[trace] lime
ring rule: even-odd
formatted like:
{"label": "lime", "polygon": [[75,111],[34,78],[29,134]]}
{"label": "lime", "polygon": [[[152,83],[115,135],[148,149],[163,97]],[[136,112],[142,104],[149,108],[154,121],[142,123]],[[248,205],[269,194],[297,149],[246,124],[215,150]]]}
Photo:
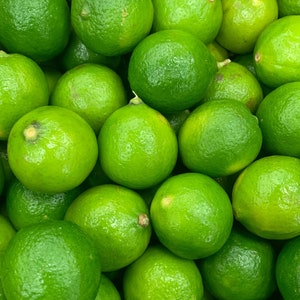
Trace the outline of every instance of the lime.
{"label": "lime", "polygon": [[278,5],[279,15],[281,17],[289,15],[299,15],[300,13],[300,3],[299,1],[289,0],[277,0]]}
{"label": "lime", "polygon": [[82,64],[64,73],[57,83],[50,99],[50,104],[67,108],[77,113],[86,120],[93,129],[97,135],[103,123],[110,114],[118,108],[127,104],[126,94],[124,86],[120,77],[116,72],[106,66],[95,64],[90,64]]}
{"label": "lime", "polygon": [[9,219],[17,230],[30,225],[51,220],[56,220],[63,219],[67,209],[74,199],[84,190],[82,186],[77,187],[71,190],[65,192],[52,194],[31,191],[15,178],[14,181],[9,186],[6,195],[6,208]]}
{"label": "lime", "polygon": [[262,142],[262,134],[257,119],[243,103],[239,101],[229,100],[219,100],[217,101],[209,101],[199,106],[190,114],[181,127],[179,132],[178,139],[180,156],[185,166],[192,171],[206,174],[213,177],[220,177],[233,174],[241,170],[254,161],[259,153]]}
{"label": "lime", "polygon": [[204,1],[199,1],[195,0],[191,1],[187,4],[186,1],[180,0],[153,0],[154,11],[153,24],[153,32],[169,29],[179,29],[190,32],[206,44],[211,42],[215,39],[221,26],[223,14],[222,7],[222,0]]}
{"label": "lime", "polygon": [[206,92],[203,100],[204,102],[213,100],[226,99],[239,101],[245,104],[249,108],[252,113],[256,112],[258,106],[263,98],[263,92],[259,82],[256,78],[246,67],[241,64],[231,61],[219,68],[217,73],[214,79],[210,84]]}
{"label": "lime", "polygon": [[259,35],[267,25],[271,23],[278,18],[278,6],[276,0],[222,0],[223,16],[222,24],[215,40],[222,46],[233,53],[239,54],[252,52]]}
{"label": "lime", "polygon": [[45,76],[41,68],[32,59],[20,54],[8,54],[0,50],[0,99],[1,97],[0,106],[0,140],[7,140],[10,131],[13,125],[21,116],[35,108],[41,106],[48,104],[49,94],[48,84]]}
{"label": "lime", "polygon": [[199,262],[200,270],[203,277],[203,281],[204,285],[212,295],[218,299],[229,300],[242,300],[265,299],[269,299],[276,287],[275,276],[275,252],[270,242],[258,237],[243,229],[234,227],[228,239],[223,247],[216,253],[204,259]]}
{"label": "lime", "polygon": [[152,26],[153,16],[153,6],[151,0],[119,0],[115,1],[105,0],[73,0],[71,7],[71,20],[74,31],[82,42],[91,50],[106,56],[114,56],[129,53],[150,31]]}
{"label": "lime", "polygon": [[300,81],[300,15],[289,16],[283,17],[273,22],[266,27],[259,36],[257,40],[253,51],[255,62],[254,66],[259,80],[269,87],[274,88],[286,83],[296,81]]}
{"label": "lime", "polygon": [[232,225],[233,219],[232,209],[230,200],[228,196],[221,186],[211,178],[205,175],[198,173],[183,173],[171,177],[161,184],[156,192],[152,201],[150,211],[153,228],[160,242],[172,252],[181,257],[194,260],[208,256],[219,250],[225,243],[230,233]]}
{"label": "lime", "polygon": [[[10,241],[14,236],[16,233],[16,231],[9,219],[0,214],[0,255],[1,257],[4,253]],[[1,275],[1,271],[0,273]],[[1,296],[0,298],[1,300]]]}
{"label": "lime", "polygon": [[65,215],[65,219],[75,223],[81,227],[84,231],[92,237],[96,245],[101,262],[102,270],[105,272],[118,270],[128,265],[138,258],[145,250],[150,242],[151,230],[148,208],[142,197],[134,191],[124,187],[112,184],[107,184],[90,188],[77,197],[71,204],[67,210]]}
{"label": "lime", "polygon": [[163,113],[169,113],[190,108],[201,100],[209,84],[213,79],[217,70],[217,67],[215,59],[204,43],[191,34],[182,30],[174,30],[159,31],[149,35],[140,42],[134,50],[130,59],[128,69],[128,79],[132,90],[147,104]]}
{"label": "lime", "polygon": [[214,41],[210,42],[212,43],[207,44],[207,47],[212,55],[214,56],[217,62],[221,62],[227,59],[229,59],[229,52],[223,47],[214,40]]}
{"label": "lime", "polygon": [[123,280],[124,300],[150,299],[153,300],[159,299],[170,300],[184,300],[193,299],[198,300],[202,299],[203,293],[202,277],[196,264],[193,260],[184,259],[179,257],[160,245],[150,246],[142,256],[125,269]]}
{"label": "lime", "polygon": [[300,297],[299,276],[300,278],[300,235],[286,242],[283,247],[279,253],[276,264],[276,279],[278,288],[281,294],[285,300],[292,300],[299,299]]}
{"label": "lime", "polygon": [[243,171],[238,177],[233,187],[232,202],[235,218],[241,223],[250,231],[259,236],[267,239],[282,240],[289,239],[300,234],[299,206],[300,186],[300,159],[287,156],[274,155],[263,157],[255,161],[243,170]]}
{"label": "lime", "polygon": [[0,162],[0,197],[4,189],[5,185],[5,175],[4,170],[1,159]]}
{"label": "lime", "polygon": [[100,280],[101,270],[100,265],[95,246],[89,236],[84,233],[76,224],[61,220],[55,220],[29,226],[18,231],[9,244],[3,258],[1,278],[3,286],[4,293],[7,299],[28,299],[32,300],[39,299],[95,299]]}
{"label": "lime", "polygon": [[155,185],[159,183],[169,176],[175,166],[177,159],[178,148],[176,135],[170,124],[162,114],[143,103],[141,99],[134,97],[129,104],[118,109],[109,116],[104,123],[100,131],[98,138],[100,162],[105,173],[115,182],[130,188],[139,189],[147,188]]}
{"label": "lime", "polygon": [[14,0],[8,0],[3,2],[0,8],[0,41],[8,52],[13,53],[20,53],[31,58],[36,61],[40,62],[49,60],[61,53],[68,41],[70,29],[70,13],[68,5],[65,0],[34,0],[30,1]]}
{"label": "lime", "polygon": [[94,300],[121,300],[121,297],[119,292],[112,281],[105,275],[103,274],[102,273],[100,283],[96,297]]}
{"label": "lime", "polygon": [[293,156],[300,158],[300,125],[299,121],[300,117],[300,81],[284,84],[270,92],[264,99],[260,105],[256,115],[257,115],[263,136],[263,149],[270,154],[275,154]]}
{"label": "lime", "polygon": [[164,115],[168,121],[175,132],[177,135],[178,133],[180,128],[190,113],[190,110],[186,109],[185,110],[173,112],[174,113],[164,114]]}
{"label": "lime", "polygon": [[29,112],[19,119],[14,125],[11,131],[8,141],[8,157],[10,166],[13,172],[20,182],[30,189],[34,191],[49,193],[54,193],[63,192],[74,188],[82,183],[93,169],[97,160],[98,150],[97,139],[94,132],[87,122],[76,113],[68,109],[56,106],[43,106]]}

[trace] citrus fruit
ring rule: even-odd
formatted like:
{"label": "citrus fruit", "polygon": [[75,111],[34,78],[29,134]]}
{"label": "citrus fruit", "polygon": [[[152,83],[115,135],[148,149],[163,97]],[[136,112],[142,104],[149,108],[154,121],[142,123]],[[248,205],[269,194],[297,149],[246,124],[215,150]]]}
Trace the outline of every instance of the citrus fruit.
{"label": "citrus fruit", "polygon": [[121,60],[120,56],[116,56],[110,57],[97,53],[87,48],[86,46],[78,37],[73,31],[68,42],[68,44],[65,48],[60,57],[60,64],[65,71],[69,70],[81,64],[86,63],[92,63],[101,64],[109,67],[113,69],[117,68]]}
{"label": "citrus fruit", "polygon": [[[0,256],[2,256],[6,249],[10,241],[14,236],[16,233],[16,231],[9,219],[0,214]],[[0,264],[1,266],[1,262]],[[1,275],[1,271],[0,273]]]}
{"label": "citrus fruit", "polygon": [[72,202],[84,189],[80,186],[68,191],[59,193],[51,194],[32,191],[26,187],[18,180],[14,179],[7,189],[6,196],[6,202],[5,200],[7,214],[14,227],[18,230],[24,227],[34,224],[50,220],[56,220],[63,219],[67,209]]}
{"label": "citrus fruit", "polygon": [[153,0],[154,13],[153,22],[153,27],[152,29],[154,32],[168,29],[179,29],[190,32],[206,44],[212,42],[218,34],[222,21],[223,13],[221,0],[207,1],[189,1],[188,6],[185,1],[179,0]]}
{"label": "citrus fruit", "polygon": [[229,52],[223,47],[214,40],[214,41],[210,42],[212,43],[207,44],[207,47],[212,55],[214,56],[217,62],[221,62],[229,58]]}
{"label": "citrus fruit", "polygon": [[144,38],[135,48],[130,59],[128,69],[128,78],[131,89],[147,104],[163,113],[170,113],[176,111],[180,111],[191,107],[201,100],[205,92],[208,85],[213,79],[217,70],[216,62],[206,45],[189,32],[174,29],[172,30],[164,30],[153,33]]}
{"label": "citrus fruit", "polygon": [[300,158],[300,122],[299,124],[300,116],[300,81],[283,84],[268,94],[260,105],[256,114],[258,118],[260,127],[263,135],[263,149],[270,154],[275,154],[293,156]]}
{"label": "citrus fruit", "polygon": [[254,55],[254,64],[257,76],[261,82],[270,87],[275,88],[285,83],[296,81],[300,81],[300,15],[292,15],[290,16],[282,17],[268,25],[261,33],[257,39],[253,53]]}
{"label": "citrus fruit", "polygon": [[110,114],[118,108],[127,104],[126,93],[120,76],[113,70],[103,65],[93,64],[88,63],[86,64],[82,64],[64,73],[57,83],[50,99],[50,104],[67,108],[77,113],[86,120],[93,129],[97,135],[103,123]]}
{"label": "citrus fruit", "polygon": [[265,299],[269,299],[276,287],[275,278],[275,252],[270,242],[256,236],[245,230],[234,227],[228,239],[223,247],[216,253],[204,259],[199,262],[200,271],[203,277],[203,281],[204,285],[212,295],[218,299],[229,300],[242,300]]}
{"label": "citrus fruit", "polygon": [[253,74],[244,66],[238,63],[230,61],[228,63],[219,68],[217,73],[214,79],[210,84],[206,92],[203,100],[204,102],[213,100],[226,99],[239,101],[245,104],[253,114],[256,110],[263,98],[263,92],[259,82]]}
{"label": "citrus fruit", "polygon": [[253,161],[259,153],[262,142],[262,134],[257,119],[243,103],[239,101],[229,100],[219,100],[217,101],[209,101],[200,105],[190,114],[181,127],[178,136],[178,140],[180,156],[183,162],[191,171],[203,173],[213,177],[220,177],[233,174],[241,170]]}
{"label": "citrus fruit", "polygon": [[20,54],[9,54],[3,51],[0,51],[0,96],[1,100],[0,105],[0,140],[7,140],[10,131],[13,125],[21,116],[35,108],[41,106],[48,104],[49,94],[47,81],[41,68],[31,59]]}
{"label": "citrus fruit", "polygon": [[158,245],[149,247],[142,256],[125,269],[123,280],[124,300],[148,299],[182,300],[189,299],[193,299],[198,300],[202,299],[203,293],[202,277],[196,264],[193,260],[184,259],[179,257],[160,245]]}
{"label": "citrus fruit", "polygon": [[65,0],[33,0],[29,2],[20,0],[7,0],[2,3],[0,10],[0,17],[1,21],[0,28],[0,41],[8,52],[13,53],[20,53],[31,58],[36,61],[41,62],[50,60],[62,52],[68,41],[70,29],[70,13],[68,5]]}
{"label": "citrus fruit", "polygon": [[232,196],[232,202],[235,218],[250,231],[255,234],[266,239],[281,240],[289,239],[300,234],[299,207],[300,183],[300,159],[287,156],[274,155],[263,157],[255,161],[243,170],[234,184]]}
{"label": "citrus fruit", "polygon": [[152,26],[153,16],[153,6],[151,0],[142,0],[138,1],[132,0],[119,0],[115,1],[105,0],[73,0],[71,6],[71,20],[74,31],[82,42],[91,50],[106,56],[114,56],[129,53],[150,31]]}
{"label": "citrus fruit", "polygon": [[152,226],[160,242],[172,252],[181,257],[194,260],[208,256],[214,253],[220,249],[228,238],[231,230],[233,219],[232,209],[230,200],[228,196],[221,186],[210,177],[199,173],[180,173],[165,180],[157,190],[152,200],[150,209]]}
{"label": "citrus fruit", "polygon": [[190,110],[186,109],[185,110],[173,112],[174,113],[164,114],[164,115],[168,121],[175,132],[177,135],[178,133],[180,128],[190,113]]}
{"label": "citrus fruit", "polygon": [[29,226],[18,231],[7,247],[3,260],[1,277],[5,296],[9,299],[94,299],[97,293],[98,286],[100,282],[101,269],[95,246],[90,237],[83,232],[76,224],[61,220],[56,220]]}
{"label": "citrus fruit", "polygon": [[112,281],[105,275],[103,274],[101,274],[101,278],[100,283],[96,297],[94,300],[121,300],[121,297],[119,292]]}
{"label": "citrus fruit", "polygon": [[54,89],[57,82],[62,75],[62,73],[57,67],[47,66],[41,66],[41,67],[44,72],[48,85],[49,91],[49,95],[51,95]]}
{"label": "citrus fruit", "polygon": [[276,279],[278,288],[281,294],[285,300],[291,300],[298,299],[300,296],[299,278],[300,274],[300,236],[299,236],[287,241],[283,246],[283,247],[279,253],[276,263]]}
{"label": "citrus fruit", "polygon": [[278,5],[279,17],[287,16],[288,15],[299,15],[300,13],[300,3],[299,1],[289,0],[277,0]]}
{"label": "citrus fruit", "polygon": [[54,193],[63,192],[74,188],[82,183],[93,169],[98,157],[98,148],[97,139],[94,132],[88,123],[76,113],[68,109],[56,106],[42,106],[29,112],[19,119],[14,125],[11,131],[8,141],[8,158],[11,169],[20,182],[30,189],[34,191],[49,193]]}
{"label": "citrus fruit", "polygon": [[114,271],[122,268],[131,263],[141,255],[145,250],[149,243],[151,235],[151,228],[148,208],[142,197],[134,191],[124,187],[112,184],[107,184],[90,188],[77,197],[71,204],[67,210],[65,215],[65,219],[75,223],[81,227],[84,231],[92,237],[96,244],[101,263],[102,269],[105,272]]}
{"label": "citrus fruit", "polygon": [[278,18],[278,6],[276,0],[222,0],[223,14],[222,23],[216,39],[219,44],[228,50],[236,54],[248,53],[252,52],[259,35],[267,25],[271,23]]}
{"label": "citrus fruit", "polygon": [[139,189],[147,188],[155,185],[159,183],[169,176],[175,166],[177,159],[178,148],[176,135],[167,119],[160,113],[147,105],[136,97],[130,100],[129,104],[118,109],[109,116],[104,123],[100,131],[98,138],[100,162],[105,173],[115,182],[130,188]]}

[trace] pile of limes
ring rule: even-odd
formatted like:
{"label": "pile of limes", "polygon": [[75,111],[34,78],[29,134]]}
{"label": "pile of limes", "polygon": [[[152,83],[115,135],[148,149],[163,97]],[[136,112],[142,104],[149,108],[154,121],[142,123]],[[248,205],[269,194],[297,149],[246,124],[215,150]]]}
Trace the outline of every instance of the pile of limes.
{"label": "pile of limes", "polygon": [[144,299],[181,300],[300,300],[300,1],[288,0],[71,0],[4,0],[0,8],[0,300],[140,300]]}

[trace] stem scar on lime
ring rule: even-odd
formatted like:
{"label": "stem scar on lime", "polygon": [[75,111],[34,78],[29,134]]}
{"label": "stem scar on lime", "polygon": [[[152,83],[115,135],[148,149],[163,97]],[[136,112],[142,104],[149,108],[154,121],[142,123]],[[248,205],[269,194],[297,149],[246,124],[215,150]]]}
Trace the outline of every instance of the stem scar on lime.
{"label": "stem scar on lime", "polygon": [[39,135],[40,123],[36,121],[35,121],[31,123],[24,129],[23,134],[26,141],[31,142],[35,142],[37,139]]}
{"label": "stem scar on lime", "polygon": [[139,215],[138,220],[138,224],[143,227],[145,227],[149,226],[150,222],[149,218],[147,214],[142,213],[142,214]]}

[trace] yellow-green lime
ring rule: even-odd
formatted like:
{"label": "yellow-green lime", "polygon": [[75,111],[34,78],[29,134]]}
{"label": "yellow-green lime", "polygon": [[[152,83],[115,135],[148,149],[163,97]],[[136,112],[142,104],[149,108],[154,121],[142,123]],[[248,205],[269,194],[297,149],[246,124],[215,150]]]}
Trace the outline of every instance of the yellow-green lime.
{"label": "yellow-green lime", "polygon": [[99,286],[97,294],[95,299],[93,300],[121,300],[121,297],[119,292],[114,284],[106,275],[102,274],[101,273],[101,277]]}
{"label": "yellow-green lime", "polygon": [[150,241],[151,233],[151,227],[148,207],[142,197],[134,191],[124,187],[112,184],[107,184],[90,188],[77,197],[71,204],[67,210],[65,215],[65,219],[79,225],[95,242],[103,271],[106,272],[118,270],[130,264],[140,256],[146,249]]}
{"label": "yellow-green lime", "polygon": [[0,214],[0,255],[1,257],[4,253],[10,241],[14,236],[16,234],[16,230],[13,226],[10,220],[11,219],[6,218],[4,215]]}
{"label": "yellow-green lime", "polygon": [[13,53],[20,53],[33,59],[38,62],[47,61],[55,57],[62,52],[68,41],[70,30],[70,12],[68,4],[65,0],[34,0],[30,1],[14,0],[8,0],[3,2],[0,8],[0,41],[8,52]]}
{"label": "yellow-green lime", "polygon": [[232,202],[235,218],[250,231],[259,236],[267,239],[280,240],[290,239],[300,234],[299,206],[300,188],[300,159],[287,156],[274,155],[263,157],[255,161],[243,170],[243,171],[238,177],[234,185],[232,195]]}
{"label": "yellow-green lime", "polygon": [[275,277],[275,252],[271,243],[264,239],[260,238],[244,229],[234,227],[228,239],[223,247],[216,253],[200,261],[199,262],[200,271],[203,277],[203,284],[216,299],[232,300],[272,299],[270,297],[274,291],[276,286]]}
{"label": "yellow-green lime", "polygon": [[52,194],[32,191],[26,187],[18,180],[14,179],[7,189],[5,202],[7,214],[11,222],[17,230],[30,225],[51,220],[58,220],[63,219],[66,211],[72,202],[84,189],[82,186],[75,187],[74,189],[64,192]]}
{"label": "yellow-green lime", "polygon": [[41,106],[48,104],[49,96],[48,84],[45,76],[41,68],[32,59],[20,54],[10,54],[3,51],[0,51],[0,120],[0,140],[7,140],[10,131],[15,122],[23,115],[35,108]]}
{"label": "yellow-green lime", "polygon": [[170,175],[177,161],[178,147],[176,135],[170,124],[164,116],[159,112],[150,107],[139,98],[135,97],[125,106],[118,109],[109,116],[104,123],[101,129],[98,137],[99,151],[99,158],[103,169],[110,179],[117,183],[130,188],[137,189],[144,189],[156,185]]}
{"label": "yellow-green lime", "polygon": [[203,102],[212,101],[222,99],[226,99],[239,101],[245,104],[249,108],[252,113],[256,112],[258,106],[263,98],[263,91],[259,82],[255,76],[243,65],[229,60],[229,61],[220,67],[213,81],[209,85],[204,97]]}
{"label": "yellow-green lime", "polygon": [[205,44],[198,39],[191,33],[181,30],[164,30],[153,33],[141,41],[134,50],[130,59],[128,69],[128,78],[131,88],[145,103],[163,113],[169,113],[190,108],[200,101],[204,94],[209,84],[213,79],[217,70],[217,66],[215,58],[210,52]]}
{"label": "yellow-green lime", "polygon": [[214,56],[217,62],[222,62],[227,59],[229,59],[229,54],[228,50],[223,47],[214,40],[214,41],[210,42],[212,43],[207,44],[207,47],[212,55]]}
{"label": "yellow-green lime", "polygon": [[276,279],[278,288],[284,300],[291,300],[300,299],[299,275],[300,277],[300,236],[299,236],[287,241],[283,246],[279,253],[276,264]]}
{"label": "yellow-green lime", "polygon": [[289,15],[300,15],[300,3],[299,1],[289,0],[277,0],[278,5],[279,17],[281,17]]}
{"label": "yellow-green lime", "polygon": [[53,105],[64,107],[77,113],[88,122],[95,132],[97,136],[100,129],[107,117],[118,108],[128,103],[124,86],[120,76],[113,70],[103,65],[87,63],[86,64],[82,64],[64,73],[57,83],[50,99],[50,104]]}
{"label": "yellow-green lime", "polygon": [[222,24],[216,38],[217,42],[226,49],[236,54],[251,53],[255,45],[257,39],[259,35],[267,25],[271,23],[278,18],[278,6],[276,0],[222,0],[223,14]]}
{"label": "yellow-green lime", "polygon": [[43,106],[29,112],[19,119],[14,125],[9,136],[8,143],[8,158],[11,169],[20,182],[30,189],[34,191],[49,193],[58,193],[73,189],[84,181],[96,164],[98,155],[98,147],[96,135],[88,123],[76,113],[68,109],[56,106]]}
{"label": "yellow-green lime", "polygon": [[47,300],[54,299],[95,299],[100,281],[101,271],[101,267],[95,246],[90,237],[81,230],[79,226],[63,220],[55,220],[29,226],[18,231],[9,244],[3,257],[1,277],[4,293],[7,299],[26,299],[30,300],[43,299]]}
{"label": "yellow-green lime", "polygon": [[200,105],[194,110],[190,114],[181,127],[178,136],[178,140],[180,156],[185,166],[192,171],[206,174],[213,177],[220,177],[233,174],[241,170],[255,160],[260,151],[262,143],[262,134],[257,119],[243,103],[239,101],[229,100],[220,100],[216,101],[209,101]]}
{"label": "yellow-green lime", "polygon": [[87,48],[86,46],[78,37],[73,31],[68,43],[60,57],[60,64],[65,72],[81,64],[86,63],[92,63],[101,64],[109,67],[115,70],[119,65],[121,58],[118,54],[118,56],[109,57],[95,52]]}
{"label": "yellow-green lime", "polygon": [[300,158],[300,81],[284,84],[270,92],[264,99],[260,105],[256,114],[258,118],[260,127],[263,135],[263,149],[269,154],[275,154],[293,156]]}
{"label": "yellow-green lime", "polygon": [[191,0],[188,4],[182,0],[152,0],[154,8],[153,26],[152,30],[153,32],[170,29],[179,29],[190,32],[206,44],[212,42],[217,35],[222,23],[223,13],[221,0],[203,1]]}
{"label": "yellow-green lime", "polygon": [[285,83],[296,81],[300,81],[300,15],[293,15],[282,17],[268,25],[261,33],[257,39],[253,53],[255,61],[255,68],[258,79],[266,85],[272,88],[276,88]]}
{"label": "yellow-green lime", "polygon": [[180,173],[165,180],[157,190],[152,200],[150,209],[152,226],[160,242],[172,252],[181,257],[194,260],[209,256],[218,251],[225,243],[231,231],[233,221],[233,217],[231,203],[229,197],[223,188],[214,180],[208,176],[198,173]]}
{"label": "yellow-green lime", "polygon": [[196,264],[193,260],[185,259],[179,257],[160,245],[153,246],[149,246],[143,255],[124,270],[123,282],[124,300],[130,300],[145,299],[154,300],[158,299],[171,300],[187,300],[189,299],[202,300],[203,294],[203,290],[202,277]]}
{"label": "yellow-green lime", "polygon": [[115,1],[105,0],[73,0],[71,6],[71,20],[73,28],[78,37],[88,48],[97,53],[107,56],[114,56],[128,53],[146,36],[148,35],[151,29],[153,20],[153,6],[151,0],[119,0]]}

